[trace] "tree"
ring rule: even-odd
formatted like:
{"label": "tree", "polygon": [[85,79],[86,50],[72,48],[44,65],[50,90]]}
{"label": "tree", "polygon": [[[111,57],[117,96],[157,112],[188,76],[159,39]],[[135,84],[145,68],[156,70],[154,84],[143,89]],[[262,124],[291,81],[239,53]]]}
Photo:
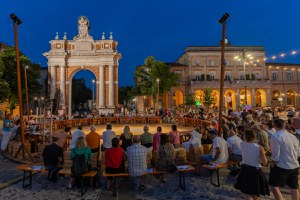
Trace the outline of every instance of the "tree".
{"label": "tree", "polygon": [[133,97],[135,93],[135,91],[134,91],[132,86],[126,86],[124,87],[120,87],[118,91],[118,95],[119,99],[118,100],[119,104],[124,104],[125,101],[126,103],[130,101]]}
{"label": "tree", "polygon": [[[18,103],[17,98],[18,100],[18,90],[17,79],[16,66],[15,47],[9,47],[0,53],[0,89],[1,101],[7,99],[9,100],[10,108],[15,108],[16,104]],[[24,74],[24,68],[27,64],[29,67],[27,70],[27,75],[28,89],[29,99],[31,99],[33,93],[37,93],[40,91],[41,87],[37,79],[40,78],[40,71],[41,67],[39,64],[31,63],[29,59],[20,51],[21,81],[21,85],[23,86],[25,85]],[[22,87],[22,91],[23,103],[26,99],[25,91],[25,87]]]}
{"label": "tree", "polygon": [[212,97],[212,90],[210,88],[206,88],[204,91],[204,97],[203,104],[207,109],[208,112],[210,107],[210,106],[215,103],[215,99],[213,95]]}
{"label": "tree", "polygon": [[191,94],[187,96],[186,95],[185,104],[186,105],[190,106],[195,105],[195,95],[193,94]]}
{"label": "tree", "polygon": [[138,95],[145,95],[149,96],[154,95],[157,93],[157,79],[159,79],[159,93],[160,95],[165,93],[169,91],[172,86],[176,86],[180,83],[179,82],[180,75],[173,72],[171,72],[170,67],[165,63],[160,61],[156,61],[154,57],[152,56],[148,56],[150,57],[147,57],[143,66],[139,66],[137,67],[135,72],[134,73],[134,79],[135,85],[134,89]]}
{"label": "tree", "polygon": [[79,110],[80,105],[84,104],[85,103],[89,100],[92,99],[92,91],[91,89],[86,87],[86,83],[85,79],[81,78],[79,79],[73,78],[72,83],[72,97],[73,107],[75,110]]}

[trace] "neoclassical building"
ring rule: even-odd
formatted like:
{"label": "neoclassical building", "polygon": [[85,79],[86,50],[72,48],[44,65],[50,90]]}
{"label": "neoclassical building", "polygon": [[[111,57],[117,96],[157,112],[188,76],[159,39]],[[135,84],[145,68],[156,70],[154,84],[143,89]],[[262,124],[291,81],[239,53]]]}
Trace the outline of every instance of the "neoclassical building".
{"label": "neoclassical building", "polygon": [[96,82],[96,108],[101,112],[113,112],[118,102],[118,75],[119,59],[121,58],[121,54],[117,50],[118,42],[113,39],[112,32],[108,39],[103,32],[102,38],[95,41],[89,33],[90,26],[89,21],[84,15],[78,18],[78,35],[68,41],[66,32],[61,40],[57,34],[55,39],[50,41],[51,48],[50,51],[43,54],[48,60],[48,85],[50,94],[50,98],[54,98],[58,92],[60,101],[59,105],[60,109],[67,113],[69,117],[71,116],[72,106],[72,79],[77,72],[83,70],[89,70],[96,76]]}
{"label": "neoclassical building", "polygon": [[224,107],[236,109],[237,107],[245,104],[245,100],[248,105],[255,106],[286,106],[290,105],[298,107],[300,103],[299,81],[299,77],[298,73],[300,69],[300,64],[270,63],[266,62],[264,46],[225,46],[225,74],[224,95],[219,94],[221,57],[221,46],[192,46],[186,48],[184,53],[177,59],[175,63],[170,63],[172,71],[181,75],[180,86],[172,87],[168,95],[163,97],[164,101],[170,107],[183,104],[187,96],[194,94],[196,100],[202,102],[205,88],[210,88],[218,106],[220,96],[224,97]]}

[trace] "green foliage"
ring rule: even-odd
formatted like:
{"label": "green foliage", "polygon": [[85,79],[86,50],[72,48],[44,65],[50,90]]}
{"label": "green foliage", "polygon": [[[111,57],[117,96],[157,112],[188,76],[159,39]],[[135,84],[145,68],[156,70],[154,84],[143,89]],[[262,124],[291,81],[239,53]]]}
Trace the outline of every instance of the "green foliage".
{"label": "green foliage", "polygon": [[159,93],[162,94],[169,91],[172,86],[176,86],[180,83],[179,82],[180,75],[175,73],[171,72],[170,67],[165,63],[160,61],[156,61],[154,57],[152,56],[148,56],[150,57],[147,57],[143,66],[139,66],[137,67],[135,72],[134,73],[135,90],[138,95],[153,95],[157,93],[157,81],[159,78]]}
{"label": "green foliage", "polygon": [[[10,107],[15,107],[18,102],[18,94],[17,73],[16,64],[15,47],[10,47],[0,53],[0,90],[1,100],[8,99],[11,104],[15,103],[15,105],[10,105]],[[27,76],[28,88],[29,98],[31,99],[31,95],[40,91],[41,86],[37,80],[40,76],[40,71],[41,67],[39,64],[31,63],[29,59],[20,51],[20,64],[21,78],[22,92],[23,102],[26,98],[25,96],[25,92],[24,69],[27,64],[29,67],[27,70]]]}
{"label": "green foliage", "polygon": [[135,91],[134,91],[132,86],[126,86],[124,87],[120,87],[118,91],[118,98],[119,96],[118,100],[119,104],[124,104],[125,101],[126,103],[130,101],[133,97],[135,93]]}
{"label": "green foliage", "polygon": [[73,78],[72,83],[72,101],[73,111],[78,111],[80,106],[81,105],[85,103],[90,99],[92,99],[92,91],[91,89],[86,87],[86,83],[85,79],[81,78],[79,79]]}
{"label": "green foliage", "polygon": [[189,105],[190,106],[195,105],[196,100],[195,99],[195,95],[193,94],[191,94],[187,96],[185,100],[185,105]]}
{"label": "green foliage", "polygon": [[207,107],[208,109],[211,105],[215,104],[215,100],[213,95],[212,97],[212,90],[210,88],[206,88],[204,91],[204,96],[203,105]]}
{"label": "green foliage", "polygon": [[10,109],[10,113],[12,114],[14,109],[15,109],[18,102],[18,100],[15,96],[11,96],[13,97],[9,98],[9,103],[8,108]]}

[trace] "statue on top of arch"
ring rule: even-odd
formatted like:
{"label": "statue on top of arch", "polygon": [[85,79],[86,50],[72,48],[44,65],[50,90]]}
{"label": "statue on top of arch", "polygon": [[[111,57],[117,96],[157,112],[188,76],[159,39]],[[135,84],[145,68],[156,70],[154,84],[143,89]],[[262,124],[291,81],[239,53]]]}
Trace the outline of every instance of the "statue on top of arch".
{"label": "statue on top of arch", "polygon": [[84,16],[80,16],[78,19],[78,35],[74,37],[74,41],[76,39],[81,39],[86,38],[93,39],[92,36],[89,35],[89,32],[90,26],[88,18]]}

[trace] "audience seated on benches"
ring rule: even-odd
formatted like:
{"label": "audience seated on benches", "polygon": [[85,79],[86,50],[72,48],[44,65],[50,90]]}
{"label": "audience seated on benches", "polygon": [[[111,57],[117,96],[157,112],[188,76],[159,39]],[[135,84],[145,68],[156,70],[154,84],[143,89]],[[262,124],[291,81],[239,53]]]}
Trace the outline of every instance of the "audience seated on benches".
{"label": "audience seated on benches", "polygon": [[44,159],[44,165],[46,170],[48,170],[48,180],[53,181],[55,182],[57,179],[57,172],[62,168],[58,166],[63,163],[64,159],[63,154],[63,149],[59,146],[58,145],[59,138],[55,137],[52,137],[52,144],[45,147],[42,155]]}
{"label": "audience seated on benches", "polygon": [[133,144],[127,148],[128,169],[130,175],[136,177],[140,177],[141,179],[140,186],[140,190],[144,190],[145,188],[145,177],[147,173],[147,148],[141,145],[140,142],[140,136],[136,136],[133,136]]}
{"label": "audience seated on benches", "polygon": [[106,149],[108,149],[112,147],[112,139],[116,137],[116,133],[113,131],[112,130],[112,125],[108,123],[106,126],[106,131],[104,131],[102,135],[103,141],[103,142],[102,146],[101,151],[106,151]]}
{"label": "audience seated on benches", "polygon": [[[88,172],[90,169],[90,164],[92,153],[89,147],[85,145],[84,137],[79,137],[76,142],[76,144],[75,148],[71,150],[71,154],[70,157],[73,162],[72,163],[72,167],[71,169],[73,176],[72,175],[70,180],[69,187],[70,189],[74,183],[75,179],[73,178],[77,178],[77,175],[81,175],[76,173],[75,171],[75,164],[76,166],[79,159],[80,161],[80,156],[84,156],[85,159],[81,162],[85,162],[86,166],[85,172],[82,171],[82,174]],[[83,166],[85,165],[81,165],[79,166]]]}
{"label": "audience seated on benches", "polygon": [[[113,174],[124,173],[125,171],[125,164],[126,156],[124,150],[120,147],[119,146],[119,139],[116,137],[112,139],[112,148],[107,149],[105,152],[105,169],[106,173]],[[118,178],[115,178],[114,183],[114,188],[117,189],[118,187]],[[109,191],[110,187],[110,181],[114,178],[112,177],[108,177],[108,183],[107,188]]]}
{"label": "audience seated on benches", "polygon": [[127,149],[127,147],[132,145],[132,139],[133,135],[130,131],[130,127],[127,125],[126,125],[123,130],[123,132],[120,137],[121,142],[122,142],[121,146],[125,152]]}

